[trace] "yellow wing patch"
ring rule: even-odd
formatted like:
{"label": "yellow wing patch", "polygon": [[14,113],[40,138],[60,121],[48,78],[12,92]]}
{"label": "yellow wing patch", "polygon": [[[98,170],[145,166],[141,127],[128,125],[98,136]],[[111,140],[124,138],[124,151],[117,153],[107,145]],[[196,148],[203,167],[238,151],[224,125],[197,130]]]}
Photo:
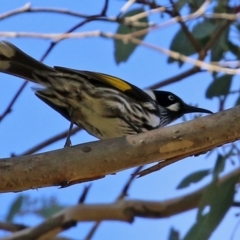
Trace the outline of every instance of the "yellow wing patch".
{"label": "yellow wing patch", "polygon": [[101,73],[93,72],[88,72],[86,71],[89,76],[93,77],[93,79],[97,80],[104,83],[109,84],[109,85],[114,87],[122,91],[132,90],[132,86],[126,82],[122,80],[119,78],[109,75]]}

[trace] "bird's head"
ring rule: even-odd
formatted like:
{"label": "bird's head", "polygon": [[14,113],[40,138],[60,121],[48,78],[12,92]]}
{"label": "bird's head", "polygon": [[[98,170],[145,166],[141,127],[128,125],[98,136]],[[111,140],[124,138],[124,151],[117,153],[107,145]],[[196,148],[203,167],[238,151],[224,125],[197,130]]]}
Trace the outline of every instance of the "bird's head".
{"label": "bird's head", "polygon": [[186,104],[181,98],[174,94],[170,92],[166,91],[160,91],[156,90],[152,91],[150,90],[145,91],[161,106],[160,109],[160,113],[162,118],[162,124],[160,125],[164,126],[181,117],[185,114],[190,113],[203,113],[212,114],[212,112],[206,109],[196,107]]}

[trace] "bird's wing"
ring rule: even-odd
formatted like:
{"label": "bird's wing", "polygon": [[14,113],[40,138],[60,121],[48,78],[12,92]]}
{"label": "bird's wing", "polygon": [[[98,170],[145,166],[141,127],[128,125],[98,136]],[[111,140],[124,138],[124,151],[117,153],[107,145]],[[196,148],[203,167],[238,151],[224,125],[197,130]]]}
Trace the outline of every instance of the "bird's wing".
{"label": "bird's wing", "polygon": [[73,69],[65,68],[57,66],[53,68],[60,72],[72,74],[74,73],[79,75],[89,81],[95,85],[107,87],[114,88],[139,102],[150,102],[154,100],[149,96],[149,95],[139,88],[119,78],[109,75],[101,73],[88,71],[81,71]]}

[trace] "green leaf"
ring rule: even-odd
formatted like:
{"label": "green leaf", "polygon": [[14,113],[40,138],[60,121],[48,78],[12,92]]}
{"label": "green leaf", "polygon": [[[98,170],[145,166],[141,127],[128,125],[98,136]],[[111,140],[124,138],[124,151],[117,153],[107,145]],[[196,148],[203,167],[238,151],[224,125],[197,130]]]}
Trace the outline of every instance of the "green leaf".
{"label": "green leaf", "polygon": [[[121,40],[119,40],[115,39],[114,42],[115,50],[114,54],[115,58],[115,62],[118,64],[122,62],[126,62],[131,55],[134,51],[138,45],[135,44],[130,42],[124,42]],[[118,28],[116,33],[119,34],[129,34],[140,30],[148,28],[146,27],[136,27],[120,24]],[[122,16],[123,18],[133,16],[140,13],[144,12],[144,10],[143,8],[139,8],[128,12]],[[148,24],[148,18],[146,17],[139,19],[139,22]],[[147,33],[146,34],[139,36],[138,39],[143,40],[145,37]]]}
{"label": "green leaf", "polygon": [[218,28],[218,24],[215,23],[217,22],[214,22],[208,19],[205,19],[205,20],[195,25],[192,31],[192,35],[193,34],[195,38],[200,39],[208,37],[209,40],[210,38],[210,37],[214,31]]}
{"label": "green leaf", "polygon": [[173,228],[171,228],[170,231],[169,235],[168,240],[180,240],[180,235],[178,231]]}
{"label": "green leaf", "polygon": [[[212,185],[211,183],[211,189],[203,194],[202,198],[206,198],[204,201],[209,203],[210,210],[206,215],[199,214],[198,220],[192,227],[186,235],[183,240],[197,240],[210,239],[210,237],[213,232],[220,223],[231,206],[234,198],[235,190],[235,185],[239,178],[238,176],[232,176],[219,186],[216,182],[216,184]],[[215,186],[213,191],[214,185]]]}
{"label": "green leaf", "polygon": [[54,204],[52,204],[48,206],[43,206],[43,207],[39,209],[34,211],[34,213],[40,216],[40,217],[47,218],[51,217],[52,215],[58,212],[66,207],[67,206],[62,206],[56,203]]}
{"label": "green leaf", "polygon": [[211,202],[211,198],[210,197],[215,190],[217,186],[217,181],[215,180],[214,179],[210,185],[209,183],[209,186],[205,189],[204,193],[201,198],[199,202],[197,217],[197,221],[199,221],[203,215],[203,212],[206,206],[209,206]]}
{"label": "green leaf", "polygon": [[218,155],[215,166],[213,172],[215,178],[217,178],[220,173],[223,172],[223,171],[225,167],[225,161],[227,156],[224,156],[220,154],[218,154]]}
{"label": "green leaf", "polygon": [[221,0],[219,1],[220,0],[216,1],[217,3],[217,4],[214,8],[214,13],[233,13],[230,6],[229,5],[229,0]]}
{"label": "green leaf", "polygon": [[8,222],[12,222],[15,216],[21,209],[24,203],[24,202],[27,198],[27,196],[23,195],[19,195],[13,202],[10,207],[7,215],[6,220]]}
{"label": "green leaf", "polygon": [[233,54],[238,58],[236,59],[240,59],[240,47],[236,45],[229,40],[228,43],[228,47],[232,54]]}
{"label": "green leaf", "polygon": [[192,173],[186,177],[181,181],[177,187],[177,189],[181,189],[189,186],[190,184],[199,182],[201,180],[208,175],[209,175],[210,171],[206,169],[207,170],[203,170],[193,173]]}
{"label": "green leaf", "polygon": [[240,96],[239,96],[235,104],[235,106],[240,105]]}
{"label": "green leaf", "polygon": [[[182,29],[180,29],[176,34],[173,39],[171,43],[170,48],[171,50],[187,56],[191,55],[195,53],[196,53],[196,51],[192,44],[189,40],[185,33],[184,33]],[[183,62],[181,61],[179,61],[173,58],[169,57],[168,59],[168,63],[171,63],[177,61],[179,62],[179,66],[182,66],[183,64]]]}
{"label": "green leaf", "polygon": [[[187,56],[189,56],[196,53],[196,49],[193,46],[191,42],[186,35],[182,29],[180,29],[176,34],[173,39],[171,43],[170,48],[171,50]],[[212,33],[212,29],[217,27],[210,23],[211,22],[204,21],[204,22],[197,24],[193,29],[193,35],[196,40],[201,46],[205,46],[206,44],[209,40]],[[183,62],[170,57],[168,59],[168,63],[172,63],[173,62],[178,61],[180,68],[183,64]],[[203,31],[205,25],[209,25],[206,28],[206,32],[205,30]]]}
{"label": "green leaf", "polygon": [[176,6],[177,11],[180,11],[183,6],[187,3],[189,3],[189,0],[179,0],[179,1],[175,3],[175,8]]}
{"label": "green leaf", "polygon": [[227,29],[223,31],[223,32],[218,39],[214,45],[211,50],[211,61],[220,61],[222,58],[224,53],[228,51],[229,49],[228,45],[229,31],[230,28],[228,27]]}
{"label": "green leaf", "polygon": [[224,75],[214,79],[213,81],[209,86],[206,92],[206,97],[210,99],[214,97],[224,96],[228,94],[231,86],[232,80],[233,75]]}
{"label": "green leaf", "polygon": [[195,11],[199,9],[205,1],[206,0],[189,0],[189,2],[191,6],[193,11]]}

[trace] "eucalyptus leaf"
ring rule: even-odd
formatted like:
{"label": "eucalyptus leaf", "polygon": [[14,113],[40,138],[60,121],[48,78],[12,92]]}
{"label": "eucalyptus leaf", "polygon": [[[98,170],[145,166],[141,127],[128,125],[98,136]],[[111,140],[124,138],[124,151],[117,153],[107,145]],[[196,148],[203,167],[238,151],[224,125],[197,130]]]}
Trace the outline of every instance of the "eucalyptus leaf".
{"label": "eucalyptus leaf", "polygon": [[198,214],[199,216],[196,223],[192,227],[186,235],[183,240],[197,240],[210,239],[210,236],[220,223],[230,208],[233,202],[235,191],[235,185],[239,178],[238,176],[232,176],[227,179],[224,183],[220,185],[216,183],[213,191],[212,185],[210,190],[205,192],[201,198],[205,198],[205,202],[209,203],[210,211],[206,214]]}
{"label": "eucalyptus leaf", "polygon": [[224,75],[214,79],[213,81],[209,86],[206,92],[206,97],[210,99],[214,97],[224,96],[228,94],[229,93],[232,81],[232,75]]}
{"label": "eucalyptus leaf", "polygon": [[8,212],[6,219],[6,221],[11,222],[12,222],[14,218],[21,210],[24,203],[24,201],[28,199],[27,196],[23,195],[19,195],[19,196],[15,198],[15,199],[11,205]]}
{"label": "eucalyptus leaf", "polygon": [[186,177],[181,181],[177,187],[177,189],[181,189],[189,186],[190,184],[199,182],[200,181],[205,177],[209,175],[210,173],[211,172],[207,169],[204,170],[203,170],[196,172],[192,173]]}
{"label": "eucalyptus leaf", "polygon": [[[115,50],[114,52],[115,62],[118,64],[122,62],[126,62],[131,55],[138,46],[130,41],[124,42],[125,41],[115,39],[114,42]],[[116,34],[130,34],[137,31],[148,28],[147,27],[148,22],[148,18],[146,17],[139,19],[139,22],[143,23],[147,23],[145,27],[139,27],[122,24],[120,24],[117,30]],[[122,16],[122,18],[130,17],[138,14],[144,12],[144,9],[142,8],[138,8],[140,9],[135,9],[127,12],[127,13]],[[147,34],[147,31],[146,33],[136,38],[143,40]]]}
{"label": "eucalyptus leaf", "polygon": [[178,231],[173,228],[171,228],[170,231],[169,235],[168,240],[180,240],[180,235]]}
{"label": "eucalyptus leaf", "polygon": [[211,50],[211,61],[215,62],[216,61],[220,61],[222,58],[225,52],[227,52],[229,49],[228,43],[229,33],[229,28],[230,30],[229,26],[227,29],[223,31],[223,32],[219,37],[215,44],[213,46]]}
{"label": "eucalyptus leaf", "polygon": [[205,20],[195,25],[192,31],[192,35],[193,34],[195,38],[200,39],[207,37],[210,38],[211,34],[218,28],[218,23],[210,20],[211,19],[205,19]]}
{"label": "eucalyptus leaf", "polygon": [[226,156],[224,156],[220,154],[218,154],[215,166],[213,171],[215,179],[216,178],[217,178],[220,173],[223,172],[224,168],[225,168]]}
{"label": "eucalyptus leaf", "polygon": [[[196,53],[196,51],[194,47],[193,47],[191,42],[190,42],[188,38],[182,29],[179,29],[179,30],[175,35],[171,43],[170,48],[171,50],[187,56],[191,55],[195,53]],[[171,63],[177,61],[175,58],[169,57],[168,59],[168,63]],[[183,62],[182,61],[178,61],[179,62],[179,66],[182,66]]]}

